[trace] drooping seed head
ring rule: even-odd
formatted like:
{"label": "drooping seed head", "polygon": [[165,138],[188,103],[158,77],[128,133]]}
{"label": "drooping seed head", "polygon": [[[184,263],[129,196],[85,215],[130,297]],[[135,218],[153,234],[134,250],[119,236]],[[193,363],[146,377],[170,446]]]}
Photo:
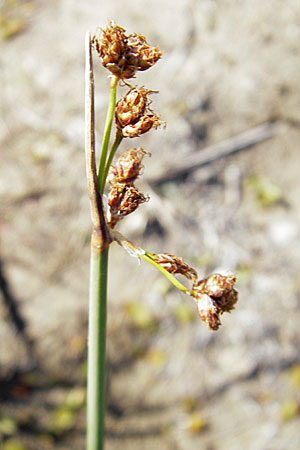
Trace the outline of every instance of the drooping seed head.
{"label": "drooping seed head", "polygon": [[230,312],[234,307],[238,299],[238,292],[233,288],[236,281],[236,275],[234,274],[227,275],[213,274],[206,278],[195,283],[194,283],[192,291],[197,304],[199,316],[208,326],[211,330],[217,330],[221,324],[220,317],[224,312]]}

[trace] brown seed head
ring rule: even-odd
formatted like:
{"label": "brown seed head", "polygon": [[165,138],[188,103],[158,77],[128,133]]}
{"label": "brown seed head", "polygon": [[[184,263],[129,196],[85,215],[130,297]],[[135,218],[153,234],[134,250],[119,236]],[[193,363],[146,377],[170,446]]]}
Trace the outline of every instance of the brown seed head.
{"label": "brown seed head", "polygon": [[98,35],[93,36],[92,42],[102,61],[103,66],[115,75],[121,78],[126,79],[134,77],[137,70],[146,70],[156,63],[161,56],[159,49],[148,45],[145,37],[136,34],[126,35],[125,29],[122,28],[111,21],[107,28],[98,30]]}
{"label": "brown seed head", "polygon": [[193,286],[194,298],[196,299],[198,307],[198,312],[202,320],[207,323],[210,329],[217,330],[221,324],[219,316],[225,312],[230,312],[234,307],[238,299],[238,293],[234,288],[234,284],[236,280],[236,275],[232,274],[225,276],[218,274],[214,274],[204,279],[196,282]]}
{"label": "brown seed head", "polygon": [[116,163],[111,166],[107,179],[110,184],[123,183],[133,183],[138,177],[143,169],[142,160],[145,155],[151,156],[147,151],[140,147],[141,148],[135,149],[131,149],[121,155],[118,159]]}
{"label": "brown seed head", "polygon": [[159,127],[162,123],[157,115],[156,116],[148,106],[152,103],[148,95],[154,91],[149,91],[142,87],[140,88],[134,87],[127,92],[117,103],[115,113],[116,124],[118,128],[122,133],[123,137],[131,137],[129,138],[137,137],[153,128]]}
{"label": "brown seed head", "polygon": [[181,274],[187,277],[190,281],[196,282],[198,275],[194,269],[183,262],[182,258],[174,256],[174,255],[166,253],[160,254],[154,254],[152,257],[156,263],[157,263],[170,273],[173,274]]}
{"label": "brown seed head", "polygon": [[114,184],[111,189],[108,196],[109,214],[110,214],[109,221],[111,227],[113,228],[119,220],[121,220],[125,216],[133,212],[137,209],[139,205],[147,201],[149,199],[136,189],[133,185],[129,185],[121,183],[117,184]]}
{"label": "brown seed head", "polygon": [[144,36],[134,33],[130,35],[129,34],[127,44],[130,49],[130,53],[128,55],[128,60],[133,64],[135,63],[137,67],[137,70],[144,71],[151,67],[161,58],[162,54],[158,47],[153,47],[149,46]]}
{"label": "brown seed head", "polygon": [[92,39],[92,42],[102,61],[103,66],[115,75],[121,78],[128,78],[133,77],[136,71],[136,67],[129,64],[126,59],[127,47],[127,37],[124,29],[116,25],[112,22],[110,22],[110,26],[104,29],[98,29],[98,36],[94,35]]}
{"label": "brown seed head", "polygon": [[127,92],[117,103],[116,108],[116,120],[118,125],[122,128],[129,124],[133,123],[142,116],[146,113],[146,109],[150,102],[148,95],[149,91],[142,87],[140,88],[134,87]]}

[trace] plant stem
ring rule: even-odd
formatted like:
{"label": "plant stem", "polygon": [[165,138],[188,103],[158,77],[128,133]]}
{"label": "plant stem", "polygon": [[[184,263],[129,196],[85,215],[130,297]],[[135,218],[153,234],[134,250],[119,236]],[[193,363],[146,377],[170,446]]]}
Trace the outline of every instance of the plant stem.
{"label": "plant stem", "polygon": [[115,138],[115,139],[106,162],[106,163],[101,179],[102,184],[100,186],[100,191],[103,193],[108,172],[114,156],[116,151],[118,148],[123,138],[122,134],[119,132],[117,132]]}
{"label": "plant stem", "polygon": [[[90,33],[86,34],[86,91],[85,98],[86,120],[86,138],[85,143],[87,178],[93,228],[91,243],[89,304],[88,358],[87,377],[87,427],[86,450],[103,450],[104,446],[105,416],[105,372],[106,350],[106,313],[107,279],[108,247],[111,241],[111,237],[107,228],[103,207],[102,196],[98,187],[98,181],[95,157],[95,122],[94,99],[94,85],[92,51]],[[111,85],[111,96],[110,107],[111,111],[109,116],[112,121],[115,102],[115,92],[117,80],[114,76]],[[104,161],[105,162],[111,126],[111,121],[107,120],[105,132],[106,136],[103,143]]]}
{"label": "plant stem", "polygon": [[87,450],[103,450],[104,446],[105,422],[105,405],[106,342],[106,309],[107,281],[108,247],[101,252],[92,248],[90,266],[90,281],[89,304],[89,317],[88,350],[87,411]]}
{"label": "plant stem", "polygon": [[117,76],[113,76],[111,80],[110,87],[109,103],[108,108],[105,125],[103,138],[102,145],[100,160],[98,174],[98,181],[101,193],[103,193],[105,183],[105,179],[103,182],[104,174],[104,170],[106,161],[109,142],[111,130],[115,107],[116,101],[116,96],[117,86],[119,78]]}

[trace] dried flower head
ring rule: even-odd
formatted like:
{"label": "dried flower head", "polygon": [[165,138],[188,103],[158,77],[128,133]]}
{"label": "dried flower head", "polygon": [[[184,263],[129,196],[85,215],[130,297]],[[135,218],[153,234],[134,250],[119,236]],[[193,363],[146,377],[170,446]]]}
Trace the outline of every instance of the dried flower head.
{"label": "dried flower head", "polygon": [[174,255],[166,253],[160,254],[153,254],[152,256],[153,260],[161,266],[171,274],[181,274],[187,277],[190,281],[196,282],[198,275],[196,271],[190,266],[183,262],[182,258],[174,256]]}
{"label": "dried flower head", "polygon": [[227,275],[214,274],[204,279],[194,283],[192,292],[197,303],[198,311],[200,317],[208,326],[211,330],[217,330],[221,324],[219,316],[225,312],[230,312],[234,307],[238,299],[238,293],[234,288],[234,284],[236,280],[236,275],[233,274]]}
{"label": "dried flower head", "polygon": [[99,30],[98,36],[93,35],[93,44],[99,55],[102,61],[103,66],[115,75],[121,78],[126,79],[134,77],[137,70],[142,71],[147,69],[154,65],[161,57],[161,51],[156,47],[151,47],[147,42],[145,37],[135,33],[128,36],[125,30],[111,21],[109,27]]}
{"label": "dried flower head", "polygon": [[128,36],[127,44],[130,49],[129,57],[129,61],[136,64],[137,70],[142,71],[146,70],[154,65],[160,58],[162,54],[158,47],[151,47],[147,42],[144,36],[133,33]]}
{"label": "dried flower head", "polygon": [[145,114],[147,108],[151,102],[148,95],[151,91],[148,90],[143,87],[139,88],[133,87],[119,100],[116,106],[116,118],[117,122],[120,127],[124,127],[128,124],[133,123],[139,118]]}
{"label": "dried flower head", "polygon": [[131,138],[138,137],[143,134],[150,130],[151,128],[155,129],[159,127],[162,123],[158,115],[152,114],[148,114],[144,116],[143,116],[138,120],[134,123],[126,126],[122,130],[123,137],[127,137]]}
{"label": "dried flower head", "polygon": [[159,127],[162,123],[159,118],[159,116],[153,113],[149,106],[151,102],[149,94],[155,91],[150,91],[142,87],[140,88],[134,87],[127,92],[117,103],[115,112],[115,116],[117,128],[121,131],[123,137],[131,137],[129,138],[137,137],[153,128]]}
{"label": "dried flower head", "polygon": [[148,199],[145,195],[140,192],[132,185],[121,183],[117,183],[112,186],[108,196],[109,214],[109,223],[112,228],[125,216],[133,212],[137,209],[139,205],[147,201]]}
{"label": "dried flower head", "polygon": [[141,147],[137,149],[131,149],[122,154],[118,159],[116,163],[111,166],[109,172],[107,180],[110,184],[123,183],[133,183],[139,176],[143,168],[142,160],[145,155],[151,156],[149,155],[151,154]]}

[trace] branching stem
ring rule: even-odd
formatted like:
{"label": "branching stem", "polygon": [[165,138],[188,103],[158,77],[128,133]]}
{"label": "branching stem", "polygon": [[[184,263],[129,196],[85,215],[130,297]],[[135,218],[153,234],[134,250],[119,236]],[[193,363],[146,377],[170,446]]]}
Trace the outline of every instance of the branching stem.
{"label": "branching stem", "polygon": [[151,264],[164,274],[167,279],[177,288],[188,295],[191,295],[192,291],[185,286],[181,283],[170,273],[164,268],[159,264],[153,260],[152,255],[153,254],[145,250],[145,253],[140,255],[140,257]]}
{"label": "branching stem", "polygon": [[104,189],[108,172],[114,156],[123,138],[122,134],[121,133],[117,131],[114,142],[111,149],[104,168],[103,173],[101,177],[101,182],[100,189],[103,194],[104,190]]}
{"label": "branching stem", "polygon": [[100,160],[98,174],[98,181],[101,193],[103,193],[105,184],[104,173],[104,169],[106,164],[106,160],[108,151],[109,142],[114,114],[115,107],[116,101],[116,96],[117,86],[119,78],[113,75],[111,79],[110,88],[109,102],[104,131]]}

